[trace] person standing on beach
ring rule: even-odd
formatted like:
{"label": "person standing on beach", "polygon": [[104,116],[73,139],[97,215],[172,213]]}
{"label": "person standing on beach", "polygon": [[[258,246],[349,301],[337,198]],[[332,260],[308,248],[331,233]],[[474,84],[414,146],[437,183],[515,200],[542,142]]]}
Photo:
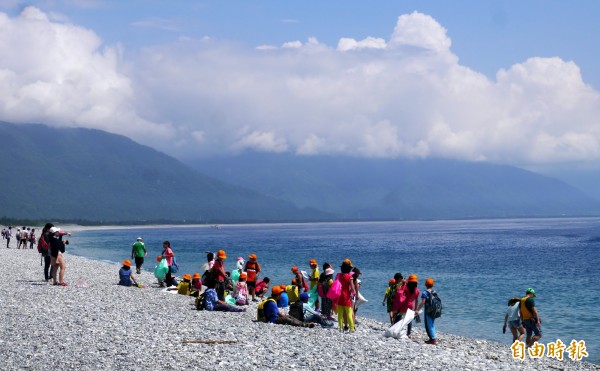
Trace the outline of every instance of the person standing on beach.
{"label": "person standing on beach", "polygon": [[35,233],[35,229],[33,228],[32,228],[29,234],[30,248],[32,250],[35,243],[36,237]]}
{"label": "person standing on beach", "polygon": [[6,228],[2,228],[1,235],[2,235],[2,239],[5,239]]}
{"label": "person standing on beach", "polygon": [[7,230],[5,232],[5,238],[7,242],[6,247],[9,248],[10,248],[9,243],[10,245],[10,240],[12,236],[12,226],[9,226]]}
{"label": "person standing on beach", "polygon": [[138,237],[135,243],[133,244],[132,249],[131,257],[135,260],[136,268],[136,273],[139,274],[141,273],[142,266],[144,262],[144,257],[147,256],[147,251],[141,237]]}
{"label": "person standing on beach", "polygon": [[[435,318],[430,316],[428,313],[430,313],[430,309],[431,297],[436,294],[433,289],[434,283],[434,278],[427,278],[425,282],[426,289],[421,295],[421,302],[415,311],[417,316],[420,310],[424,307],[424,324],[429,340],[425,341],[425,344],[436,345],[436,339]],[[417,317],[417,321],[419,321],[419,317]]]}
{"label": "person standing on beach", "polygon": [[[416,274],[411,274],[404,285],[397,290],[395,301],[395,310],[400,315],[395,318],[397,322],[403,317],[404,317],[409,309],[414,311],[417,307],[418,303],[418,299],[420,296],[420,292],[418,288],[418,278]],[[412,320],[407,327],[407,336],[410,338],[412,327]],[[419,322],[419,317],[417,313],[415,313],[415,317]]]}
{"label": "person standing on beach", "polygon": [[172,273],[171,268],[173,261],[174,254],[171,248],[170,241],[164,241],[163,244],[163,250],[161,254],[166,260],[169,268],[167,273],[165,277],[165,282],[167,286],[168,287],[173,285],[173,279],[171,273]]}
{"label": "person standing on beach", "polygon": [[513,336],[513,343],[517,340],[521,342],[525,334],[525,329],[521,323],[520,316],[520,303],[521,299],[517,297],[508,300],[508,308],[504,318],[503,333],[506,333],[507,324]]}
{"label": "person standing on beach", "polygon": [[347,323],[350,332],[355,332],[352,305],[352,297],[355,295],[352,271],[352,267],[351,263],[344,261],[340,267],[341,271],[337,278],[341,284],[341,292],[339,297],[336,302],[337,306],[338,323],[340,331],[344,331],[345,329],[344,323]]}
{"label": "person standing on beach", "polygon": [[51,223],[47,223],[42,230],[40,237],[38,241],[38,249],[44,261],[44,273],[45,281],[48,282],[52,277],[51,253],[50,249],[49,232],[50,228],[55,226]]}
{"label": "person standing on beach", "polygon": [[[310,266],[312,270],[310,276],[309,275],[310,287],[310,291],[315,292],[317,286],[319,282],[320,274],[318,267],[317,261],[315,259],[311,259],[309,262],[309,266]],[[320,308],[320,304],[318,299],[318,295],[316,295],[317,297],[314,303],[315,303],[315,310],[319,310]],[[314,291],[312,290],[315,289]]]}
{"label": "person standing on beach", "polygon": [[531,288],[526,289],[526,296],[520,300],[520,308],[521,318],[526,331],[526,346],[530,347],[542,337],[541,322],[538,311],[535,304],[534,297],[536,297],[535,291]]}
{"label": "person standing on beach", "polygon": [[256,284],[257,278],[260,273],[261,268],[259,263],[257,261],[257,254],[249,254],[249,261],[245,265],[244,270],[247,275],[247,284],[249,295],[252,299],[253,303],[257,301],[256,296]]}
{"label": "person standing on beach", "polygon": [[[61,239],[64,237],[62,236],[69,233],[62,232],[60,228],[54,227],[49,228],[49,234],[50,250],[52,270],[53,285],[64,286],[68,285],[64,280],[65,272],[66,268],[66,264],[64,260],[63,254],[65,250],[65,246],[66,242]],[[60,269],[60,274],[57,281],[58,270]]]}
{"label": "person standing on beach", "polygon": [[217,293],[218,298],[221,302],[225,300],[225,293],[224,295],[226,284],[227,274],[225,270],[224,260],[228,258],[224,250],[219,250],[217,253],[217,259],[214,263],[211,271],[212,273],[212,277],[216,279],[216,284],[215,288]]}

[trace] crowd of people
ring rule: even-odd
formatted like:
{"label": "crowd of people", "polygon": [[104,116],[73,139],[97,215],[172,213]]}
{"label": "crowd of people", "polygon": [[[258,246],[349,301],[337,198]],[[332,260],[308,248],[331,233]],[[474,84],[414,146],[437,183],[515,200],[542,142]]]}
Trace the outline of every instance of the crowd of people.
{"label": "crowd of people", "polygon": [[[203,266],[204,273],[184,274],[180,283],[175,276],[177,266],[174,253],[169,241],[164,241],[162,251],[156,261],[166,267],[162,275],[155,273],[159,286],[182,295],[195,297],[197,308],[209,311],[244,312],[251,302],[257,302],[257,321],[303,327],[334,327],[336,321],[340,331],[354,332],[358,307],[365,301],[360,293],[361,271],[348,258],[342,262],[338,274],[330,263],[323,263],[321,272],[315,259],[309,260],[310,273],[303,271],[296,266],[291,266],[290,282],[272,285],[269,277],[261,278],[261,267],[256,254],[249,254],[247,263],[243,257],[237,257],[235,269],[227,271],[225,267],[226,251],[207,252],[207,261]],[[401,273],[397,273],[389,281],[382,303],[387,309],[391,327],[402,320],[409,310],[414,312],[414,320],[419,324],[423,313],[424,326],[429,339],[424,342],[433,345],[437,345],[435,321],[441,314],[441,302],[434,288],[434,278],[426,278],[423,292],[418,289],[418,276],[411,273],[406,279]],[[47,222],[37,239],[35,229],[27,227],[17,228],[14,234],[12,226],[2,229],[2,237],[6,242],[9,249],[12,236],[17,240],[17,248],[32,249],[36,244],[44,262],[44,280],[58,286],[68,286],[65,280],[66,265],[63,255],[68,241],[62,238],[69,234]],[[541,321],[534,301],[535,291],[529,288],[523,298],[516,297],[509,299],[502,332],[508,328],[513,336],[513,341],[521,341],[526,336],[525,344],[529,347],[541,338]],[[118,273],[118,285],[143,287],[133,273],[132,262],[128,259],[123,261]],[[135,261],[135,274],[140,274],[148,252],[140,236],[131,248],[131,259]],[[412,320],[407,324],[406,335],[411,338],[412,324]]]}
{"label": "crowd of people", "polygon": [[14,227],[10,226],[7,228],[3,228],[1,232],[2,239],[6,241],[6,247],[10,249],[10,244],[11,240],[15,240],[17,245],[17,249],[33,249],[36,242],[36,235],[35,228],[28,227],[24,226],[21,228],[17,227],[15,232],[12,228]]}
{"label": "crowd of people", "polygon": [[[207,252],[207,261],[203,266],[203,273],[183,274],[180,283],[176,280],[175,254],[169,241],[164,241],[162,253],[157,257],[158,264],[154,272],[160,286],[183,295],[195,297],[197,309],[212,311],[244,312],[250,303],[257,302],[257,321],[303,327],[334,327],[336,323],[340,331],[354,332],[358,308],[365,300],[360,293],[361,271],[348,258],[342,262],[337,273],[331,264],[323,263],[320,270],[316,258],[308,261],[309,272],[305,272],[297,266],[291,266],[290,282],[272,285],[269,277],[261,278],[263,274],[257,255],[253,253],[249,255],[247,261],[242,257],[238,257],[235,262],[235,268],[229,271],[225,268],[225,262],[228,257],[226,251]],[[428,278],[425,283],[426,289],[421,293],[418,288],[418,277],[413,274],[406,279],[398,272],[386,292],[383,304],[387,306],[392,325],[400,321],[409,309],[418,312],[424,308],[425,327],[429,336],[428,344],[436,345],[435,326],[435,317],[428,315],[428,307],[433,290],[433,279]],[[119,284],[126,286],[140,286],[135,279],[130,261],[125,259],[119,272]],[[137,274],[141,270],[147,251],[140,236],[132,246],[131,258],[135,260]],[[408,335],[410,336],[412,324],[408,324]],[[165,267],[164,271],[160,272],[161,266]],[[420,322],[419,315],[416,322]]]}

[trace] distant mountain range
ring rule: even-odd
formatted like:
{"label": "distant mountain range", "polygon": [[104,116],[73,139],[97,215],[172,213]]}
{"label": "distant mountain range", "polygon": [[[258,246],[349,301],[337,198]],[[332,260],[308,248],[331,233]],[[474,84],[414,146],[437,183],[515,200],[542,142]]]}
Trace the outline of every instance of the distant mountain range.
{"label": "distant mountain range", "polygon": [[294,221],[317,220],[330,216],[314,210],[300,209],[288,201],[262,195],[258,192],[235,186],[202,174],[171,157],[145,146],[140,145],[125,137],[97,130],[66,128],[52,128],[42,125],[0,123],[0,217],[36,220],[81,220],[111,223],[120,222],[143,223],[159,222],[168,223],[192,223]]}
{"label": "distant mountain range", "polygon": [[193,165],[201,172],[230,183],[252,189],[275,198],[287,200],[298,206],[318,209],[343,220],[387,220],[529,217],[582,216],[600,215],[600,202],[564,182],[515,167],[490,164],[437,159],[412,160],[404,159],[375,159],[321,156],[297,156],[286,154],[261,154],[255,153],[226,158],[214,158],[204,161],[195,161]]}
{"label": "distant mountain range", "polygon": [[585,216],[600,215],[600,202],[557,180],[510,166],[443,160],[396,160],[317,156],[303,156],[249,153],[234,157],[187,161],[188,165],[125,137],[91,129],[56,128],[35,124],[0,123],[0,218],[101,223],[205,223],[260,222],[348,221],[516,217]]}

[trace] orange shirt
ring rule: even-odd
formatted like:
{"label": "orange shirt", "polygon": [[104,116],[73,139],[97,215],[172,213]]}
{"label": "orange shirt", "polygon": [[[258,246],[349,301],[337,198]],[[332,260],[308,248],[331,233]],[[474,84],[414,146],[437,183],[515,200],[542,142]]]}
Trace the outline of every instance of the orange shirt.
{"label": "orange shirt", "polygon": [[250,261],[246,263],[244,270],[247,274],[247,282],[255,282],[257,274],[260,272],[260,266],[258,262],[252,262]]}

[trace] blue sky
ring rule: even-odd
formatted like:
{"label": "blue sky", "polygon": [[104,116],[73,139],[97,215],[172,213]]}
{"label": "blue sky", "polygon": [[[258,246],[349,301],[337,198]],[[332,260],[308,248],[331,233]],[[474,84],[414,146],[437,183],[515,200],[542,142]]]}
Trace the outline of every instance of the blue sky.
{"label": "blue sky", "polygon": [[595,39],[600,33],[600,2],[596,1],[229,1],[154,1],[50,0],[38,1],[0,0],[0,120],[15,122],[40,122],[56,126],[90,127],[125,135],[177,157],[224,155],[251,150],[295,153],[301,155],[328,154],[374,157],[441,157],[508,164],[551,173],[567,168],[596,169],[600,158],[600,47]]}
{"label": "blue sky", "polygon": [[460,62],[493,78],[498,69],[505,68],[533,56],[551,57],[556,56],[575,61],[582,71],[585,81],[600,88],[600,48],[594,40],[600,33],[600,24],[597,17],[600,12],[600,2],[596,1],[456,1],[297,1],[142,1],[138,0],[118,1],[23,1],[0,1],[7,14],[17,15],[25,5],[34,5],[44,11],[62,13],[75,23],[91,28],[108,44],[121,43],[128,49],[172,41],[182,36],[197,38],[206,36],[243,42],[249,45],[272,44],[279,45],[291,40],[303,40],[314,37],[327,44],[335,44],[340,37],[351,37],[359,39],[369,36],[388,37],[391,26],[399,15],[416,11],[431,15],[447,29],[452,42],[452,49],[460,58]]}

